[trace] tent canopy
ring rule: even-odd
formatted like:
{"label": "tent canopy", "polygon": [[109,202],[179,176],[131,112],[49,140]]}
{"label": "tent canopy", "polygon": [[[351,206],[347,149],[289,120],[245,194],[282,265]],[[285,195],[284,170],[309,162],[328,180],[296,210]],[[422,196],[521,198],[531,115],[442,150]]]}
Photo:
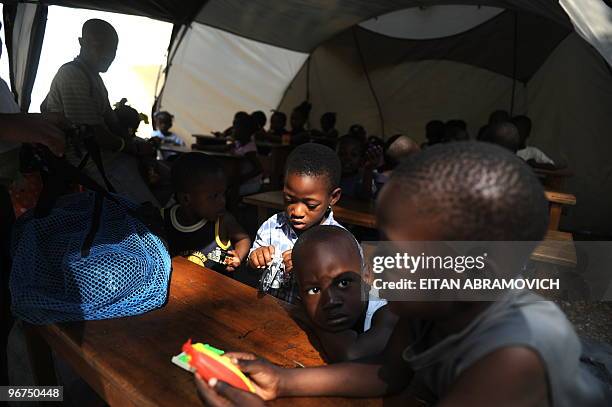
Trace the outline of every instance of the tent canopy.
{"label": "tent canopy", "polygon": [[[319,113],[336,110],[340,129],[358,121],[374,134],[387,135],[402,132],[420,140],[426,120],[463,118],[471,125],[470,132],[482,124],[490,111],[501,108],[530,116],[535,123],[531,143],[543,148],[558,161],[566,163],[577,173],[566,187],[578,196],[579,205],[568,213],[567,224],[576,229],[612,231],[612,218],[602,216],[612,204],[612,186],[607,178],[612,168],[607,152],[611,151],[612,105],[612,11],[607,0],[181,0],[49,0],[47,4],[133,14],[173,22],[178,34],[173,36],[165,83],[158,106],[175,114],[174,131],[190,142],[190,135],[226,128],[235,112],[278,109],[288,112],[305,98],[313,102],[312,123],[316,127]],[[14,31],[13,52],[29,57],[38,54],[29,48],[37,42]],[[28,60],[10,68],[33,66]],[[27,101],[26,89],[15,89]]]}

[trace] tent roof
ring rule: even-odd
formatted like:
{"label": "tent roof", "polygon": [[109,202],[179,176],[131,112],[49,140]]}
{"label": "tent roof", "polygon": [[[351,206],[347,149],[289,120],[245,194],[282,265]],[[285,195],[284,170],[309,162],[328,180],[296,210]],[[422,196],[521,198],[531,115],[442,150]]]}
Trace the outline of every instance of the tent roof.
{"label": "tent roof", "polygon": [[402,9],[412,7],[456,4],[490,6],[525,11],[545,17],[571,29],[571,24],[567,16],[557,1],[551,0],[356,0],[308,0],[180,0],[47,0],[48,4],[61,6],[85,8],[145,16],[161,20],[182,23],[195,17],[195,21],[261,42],[297,51],[309,52],[328,39],[354,25],[374,17]]}
{"label": "tent roof", "polygon": [[46,0],[45,4],[77,8],[82,8],[142,16],[175,23],[182,23],[191,20],[206,1],[204,0],[98,0]]}
{"label": "tent roof", "polygon": [[209,0],[196,16],[195,21],[251,39],[296,51],[309,52],[325,41],[348,28],[363,21],[394,11],[411,7],[454,4],[490,6],[525,11],[544,17],[571,28],[571,23],[558,2],[551,0],[378,0],[338,0],[331,2],[324,0],[305,1],[301,0]]}
{"label": "tent roof", "polygon": [[[369,69],[373,70],[380,66],[398,65],[408,61],[433,60],[450,60],[480,67],[525,82],[531,78],[561,41],[569,35],[571,30],[541,17],[527,13],[515,13],[511,11],[506,11],[493,18],[467,31],[448,37],[424,40],[399,39],[381,35],[357,26],[353,32],[361,48],[367,51],[367,64]],[[514,57],[515,35],[516,26],[516,62]],[[349,42],[354,40],[348,34]]]}

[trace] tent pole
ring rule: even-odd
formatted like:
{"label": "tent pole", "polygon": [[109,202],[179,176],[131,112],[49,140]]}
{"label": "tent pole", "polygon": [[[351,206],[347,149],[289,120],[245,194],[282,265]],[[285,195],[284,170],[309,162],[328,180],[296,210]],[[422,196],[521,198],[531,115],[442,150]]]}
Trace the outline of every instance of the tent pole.
{"label": "tent pole", "polygon": [[383,114],[381,105],[378,97],[374,89],[365,61],[365,59],[358,41],[357,34],[354,26],[351,28],[355,44],[362,66],[363,71],[370,89],[375,101],[379,115],[380,121],[381,131],[381,135],[384,140],[385,137],[385,126]]}
{"label": "tent pole", "polygon": [[514,21],[513,44],[513,64],[512,83],[511,100],[509,112],[510,112],[510,116],[514,116],[514,109],[516,89],[517,76],[517,72],[518,44],[518,13],[514,10]]}

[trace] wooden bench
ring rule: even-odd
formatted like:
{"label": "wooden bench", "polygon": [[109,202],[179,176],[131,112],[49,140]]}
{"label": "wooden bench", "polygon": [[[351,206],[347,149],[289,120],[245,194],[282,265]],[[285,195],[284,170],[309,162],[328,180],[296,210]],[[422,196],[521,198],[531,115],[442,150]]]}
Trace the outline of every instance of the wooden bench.
{"label": "wooden bench", "polygon": [[[54,378],[50,355],[50,349],[65,361],[111,406],[135,406],[142,407],[165,406],[202,406],[196,392],[193,375],[172,364],[170,358],[180,353],[182,344],[189,338],[210,344],[221,349],[254,352],[281,366],[290,367],[322,365],[323,361],[302,330],[289,316],[293,306],[269,296],[260,299],[256,290],[215,272],[198,266],[182,258],[175,258],[168,302],[163,308],[138,316],[108,320],[58,324],[43,326],[28,326],[27,331],[36,366],[35,376],[39,378],[37,385],[53,385]],[[282,398],[269,404],[275,406],[382,406],[382,400],[327,398]]]}
{"label": "wooden bench", "polygon": [[576,203],[576,198],[574,195],[560,192],[546,190],[545,193],[546,197],[549,202],[549,221],[548,230],[559,230],[560,219],[562,214],[563,206],[568,205],[574,206]]}

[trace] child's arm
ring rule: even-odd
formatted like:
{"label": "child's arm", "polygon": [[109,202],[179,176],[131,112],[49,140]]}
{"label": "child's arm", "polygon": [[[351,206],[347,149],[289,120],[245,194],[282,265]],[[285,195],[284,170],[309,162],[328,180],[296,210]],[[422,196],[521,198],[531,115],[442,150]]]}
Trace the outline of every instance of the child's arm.
{"label": "child's arm", "polygon": [[517,346],[499,349],[485,356],[461,373],[449,392],[437,406],[442,407],[486,407],[491,406],[514,407],[532,407],[553,405],[548,397],[549,389],[545,367],[537,354],[528,348]]}
{"label": "child's arm", "polygon": [[409,334],[409,320],[400,320],[396,326],[383,354],[361,361],[348,362],[318,367],[286,369],[271,364],[250,354],[228,353],[227,356],[236,360],[240,369],[247,373],[256,387],[257,394],[265,400],[270,400],[278,397],[319,396],[374,397],[390,394],[394,394],[404,389],[411,381],[413,374],[409,366],[402,358],[402,353],[405,347],[410,343]]}
{"label": "child's arm", "polygon": [[326,353],[331,362],[349,361],[380,354],[384,349],[392,334],[398,319],[396,315],[391,312],[386,305],[377,310],[372,319],[372,323],[369,330],[360,334],[352,330],[335,333],[314,329]]}
{"label": "child's arm", "polygon": [[244,261],[248,254],[251,245],[251,241],[248,235],[242,227],[230,213],[226,213],[223,217],[223,224],[228,236],[234,247],[234,250],[230,251],[232,257],[226,267],[229,272],[235,270]]}
{"label": "child's arm", "polygon": [[269,219],[261,225],[257,232],[256,237],[249,254],[248,263],[251,268],[258,269],[266,267],[271,261],[274,254],[274,246],[270,245],[271,241],[270,233],[275,224],[274,217]]}

